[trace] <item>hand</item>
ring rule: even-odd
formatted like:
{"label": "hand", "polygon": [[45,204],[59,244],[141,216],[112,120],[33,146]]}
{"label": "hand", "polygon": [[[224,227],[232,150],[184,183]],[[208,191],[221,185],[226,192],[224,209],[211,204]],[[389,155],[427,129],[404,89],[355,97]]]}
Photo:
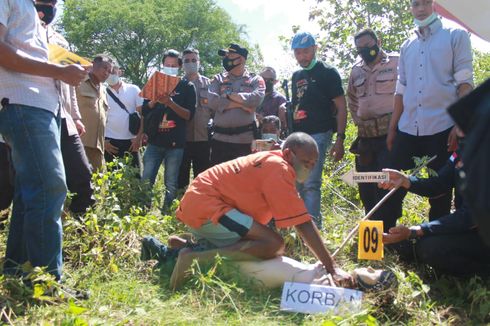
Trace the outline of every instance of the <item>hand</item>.
{"label": "hand", "polygon": [[160,103],[164,104],[166,106],[171,108],[171,104],[173,103],[173,99],[171,98],[169,94],[164,94],[164,95],[160,97],[157,101]]}
{"label": "hand", "polygon": [[337,162],[341,160],[343,158],[344,154],[344,147],[343,140],[339,138],[338,137],[335,143],[330,150],[330,151],[329,155],[333,157],[335,162]]}
{"label": "hand", "polygon": [[78,132],[79,136],[82,136],[84,133],[85,135],[86,129],[82,121],[80,120],[75,120],[74,123],[75,121],[76,128]]}
{"label": "hand", "polygon": [[449,135],[447,144],[448,148],[448,152],[452,152],[456,151],[458,147],[458,143],[457,138],[458,138],[458,134],[461,134],[461,132],[457,126],[454,126],[451,131]]}
{"label": "hand", "polygon": [[392,150],[396,134],[396,130],[391,130],[391,128],[388,132],[387,138],[386,141],[387,148],[390,152]]}
{"label": "hand", "polygon": [[129,151],[132,152],[138,152],[142,142],[141,141],[142,137],[141,136],[143,135],[139,135],[132,139],[131,140],[131,144],[129,148]]}
{"label": "hand", "polygon": [[409,178],[399,171],[391,169],[384,169],[381,171],[390,173],[389,174],[389,180],[386,182],[382,182],[378,183],[378,187],[382,189],[389,190],[396,188],[402,187],[406,189],[409,189],[411,185],[410,180]]}
{"label": "hand", "polygon": [[63,66],[59,66],[59,70],[58,74],[55,78],[75,87],[79,86],[82,81],[87,77],[88,73],[82,66],[73,64],[74,65]]}
{"label": "hand", "polygon": [[115,146],[111,144],[109,140],[105,140],[104,145],[105,151],[113,155],[117,155],[119,151],[118,147]]}
{"label": "hand", "polygon": [[348,273],[339,268],[335,268],[335,273],[331,273],[332,278],[336,285],[340,287],[348,288],[352,288],[354,284],[354,280],[352,276]]}
{"label": "hand", "polygon": [[262,125],[262,121],[264,117],[262,114],[258,113],[256,113],[256,117],[260,125],[261,123]]}
{"label": "hand", "polygon": [[390,228],[388,233],[383,233],[383,243],[386,244],[392,244],[400,242],[409,238],[411,232],[409,228],[403,225],[400,225]]}

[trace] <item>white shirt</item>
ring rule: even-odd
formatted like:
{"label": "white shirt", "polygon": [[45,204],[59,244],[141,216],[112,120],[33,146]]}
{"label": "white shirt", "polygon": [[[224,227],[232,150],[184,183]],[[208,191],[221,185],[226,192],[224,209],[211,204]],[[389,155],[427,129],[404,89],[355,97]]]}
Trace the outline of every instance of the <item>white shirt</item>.
{"label": "white shirt", "polygon": [[464,30],[445,27],[439,19],[430,24],[427,35],[422,35],[418,30],[402,45],[399,63],[397,88],[396,93],[403,96],[403,104],[404,108],[398,124],[399,130],[414,136],[425,136],[437,134],[453,126],[454,122],[447,112],[447,107],[458,99],[457,90],[458,86],[464,83],[473,84],[472,51],[468,33]]}
{"label": "white shirt", "polygon": [[[119,104],[113,100],[111,96],[107,93],[107,97],[109,108],[107,112],[107,119],[105,137],[114,139],[123,140],[132,139],[136,136],[129,131],[129,114],[119,106]],[[137,85],[123,83],[117,92],[112,87],[108,87],[112,92],[125,106],[129,113],[135,113],[136,107],[143,105],[143,98],[139,97],[140,89]]]}
{"label": "white shirt", "polygon": [[[48,52],[47,37],[45,29],[41,25],[40,20],[32,0],[0,0],[0,24],[6,27],[7,31],[5,39],[5,42],[15,49],[20,54],[27,57],[46,62],[48,59]],[[11,104],[17,104],[41,108],[57,114],[59,101],[57,89],[56,90],[54,79],[50,78],[15,72],[0,66],[0,99],[7,98]]]}

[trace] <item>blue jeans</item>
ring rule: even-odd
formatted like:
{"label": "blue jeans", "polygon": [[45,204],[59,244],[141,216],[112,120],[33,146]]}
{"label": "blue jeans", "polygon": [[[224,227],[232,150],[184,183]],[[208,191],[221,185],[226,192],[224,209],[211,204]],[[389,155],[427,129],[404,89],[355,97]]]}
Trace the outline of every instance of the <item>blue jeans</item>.
{"label": "blue jeans", "polygon": [[61,212],[67,191],[64,168],[60,146],[60,120],[52,113],[43,109],[28,106],[11,104],[0,110],[0,132],[5,138],[12,150],[12,161],[15,168],[15,185],[12,214],[6,250],[6,260],[4,264],[4,274],[19,274],[21,270],[21,265],[28,261],[34,266],[43,266],[58,279],[62,276],[62,235]]}
{"label": "blue jeans", "polygon": [[318,228],[321,228],[322,222],[322,218],[320,210],[321,206],[321,190],[323,170],[325,162],[327,151],[331,145],[332,131],[329,131],[324,133],[319,133],[311,135],[317,143],[319,152],[319,158],[306,181],[302,184],[297,184],[297,188],[302,198],[309,213],[312,217]]}
{"label": "blue jeans", "polygon": [[178,186],[178,179],[180,167],[182,161],[184,150],[183,148],[176,148],[172,149],[149,144],[146,149],[143,158],[143,180],[149,180],[152,186],[154,183],[160,166],[164,161],[164,181],[165,189],[164,208],[169,208],[176,197]]}

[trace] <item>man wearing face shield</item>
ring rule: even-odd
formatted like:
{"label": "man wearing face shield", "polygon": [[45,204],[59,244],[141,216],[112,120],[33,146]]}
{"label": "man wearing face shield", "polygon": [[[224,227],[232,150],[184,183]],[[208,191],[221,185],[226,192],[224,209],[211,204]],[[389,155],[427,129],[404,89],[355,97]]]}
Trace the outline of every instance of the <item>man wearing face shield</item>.
{"label": "man wearing face shield", "polygon": [[210,148],[208,132],[208,123],[212,116],[212,112],[208,105],[208,90],[210,83],[210,79],[204,76],[199,73],[200,63],[199,51],[197,49],[189,48],[183,51],[183,68],[185,75],[185,79],[194,84],[196,91],[196,109],[193,118],[186,122],[186,144],[184,150],[184,154],[179,174],[179,189],[183,189],[187,187],[189,183],[191,164],[194,178],[200,173],[210,167]]}
{"label": "man wearing face shield", "polygon": [[215,76],[209,88],[208,106],[214,111],[214,133],[211,143],[211,164],[215,165],[251,153],[251,144],[254,138],[254,132],[257,127],[255,119],[255,111],[262,101],[265,93],[265,84],[262,78],[247,71],[245,65],[248,55],[248,50],[237,44],[231,44],[227,49],[218,50],[218,54],[222,57],[224,72]]}
{"label": "man wearing face shield", "polygon": [[215,166],[203,172],[193,180],[181,201],[176,213],[177,218],[189,227],[190,232],[208,248],[217,248],[200,252],[189,250],[181,250],[171,281],[173,288],[180,286],[185,272],[195,258],[202,261],[214,259],[216,254],[236,260],[270,259],[282,254],[284,250],[284,242],[281,236],[267,226],[273,217],[278,228],[294,227],[301,237],[338,284],[350,283],[351,277],[338,268],[324,245],[317,229],[296,189],[295,182],[304,182],[318,159],[318,148],[313,138],[304,133],[294,133],[285,140],[282,150],[260,152],[232,160]]}
{"label": "man wearing face shield", "polygon": [[[389,166],[389,154],[386,144],[386,138],[393,108],[393,99],[397,78],[398,54],[393,53],[387,54],[380,48],[381,41],[372,29],[365,29],[353,36],[357,51],[362,60],[358,61],[352,68],[347,89],[348,103],[352,118],[358,129],[358,136],[349,150],[356,155],[355,163],[357,172],[373,172]],[[361,200],[367,213],[382,199],[386,192],[380,189],[374,184],[359,184],[359,191]],[[390,216],[386,203],[376,214],[373,219],[383,220],[386,228],[394,226],[395,222]]]}

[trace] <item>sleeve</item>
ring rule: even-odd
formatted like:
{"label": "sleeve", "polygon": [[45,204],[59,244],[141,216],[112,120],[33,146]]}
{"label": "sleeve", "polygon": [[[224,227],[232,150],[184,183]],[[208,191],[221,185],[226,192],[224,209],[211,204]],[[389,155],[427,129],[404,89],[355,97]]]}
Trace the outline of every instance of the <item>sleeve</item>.
{"label": "sleeve", "polygon": [[142,106],[142,113],[143,117],[146,117],[151,110],[149,106],[148,105],[150,101],[151,100],[145,99],[144,100]]}
{"label": "sleeve", "polygon": [[0,0],[0,8],[2,8],[2,10],[0,10],[0,24],[7,28],[8,19],[10,14],[11,9],[10,6],[10,1],[8,0]]}
{"label": "sleeve", "polygon": [[453,213],[442,217],[436,220],[429,222],[424,223],[420,225],[421,229],[423,230],[424,236],[428,236],[432,235],[443,234],[459,233],[476,229],[476,226],[473,221],[470,214],[466,208],[461,208]]}
{"label": "sleeve", "polygon": [[265,96],[265,82],[261,76],[255,76],[251,83],[252,88],[253,86],[253,91],[249,93],[237,93],[242,99],[246,107],[256,108],[261,104]]}
{"label": "sleeve", "polygon": [[186,104],[185,109],[189,110],[190,112],[190,116],[189,120],[191,120],[193,117],[195,113],[196,107],[196,99],[197,101],[196,90],[194,84],[189,82],[187,85],[187,91]]}
{"label": "sleeve", "polygon": [[448,161],[445,166],[444,166],[438,171],[438,175],[433,177],[421,179],[414,177],[410,177],[411,187],[407,190],[418,195],[428,197],[435,197],[443,194],[449,192],[454,186],[455,182],[455,165],[450,161]]}
{"label": "sleeve", "polygon": [[140,91],[141,93],[141,89],[137,86],[135,84],[134,88],[135,92],[135,104],[134,102],[135,108],[143,105],[143,103],[144,99],[140,96],[139,95]]}
{"label": "sleeve", "polygon": [[330,75],[329,82],[324,85],[327,87],[326,93],[329,94],[329,99],[333,99],[337,97],[342,96],[345,94],[342,84],[342,80],[340,75],[337,70],[338,69],[332,68],[330,70]]}
{"label": "sleeve", "polygon": [[357,126],[359,123],[359,119],[357,115],[358,107],[358,99],[356,95],[356,91],[354,85],[354,80],[353,76],[354,72],[354,69],[352,69],[349,78],[347,91],[347,95],[348,105],[351,115],[352,119]]}
{"label": "sleeve", "polygon": [[76,94],[76,89],[74,86],[70,86],[69,90],[70,98],[70,112],[69,112],[73,120],[81,120],[82,118],[79,109],[78,102]]}
{"label": "sleeve", "polygon": [[460,85],[465,83],[469,84],[473,86],[473,76],[472,53],[471,42],[468,34],[465,30],[456,29],[451,33],[452,39],[451,37],[453,52],[453,65],[454,79],[457,85]]}
{"label": "sleeve", "polygon": [[288,172],[285,167],[280,173],[271,173],[263,182],[263,193],[272,213],[277,227],[280,228],[292,227],[306,222],[312,220],[304,204],[297,191],[295,183],[295,178],[292,172]]}
{"label": "sleeve", "polygon": [[217,111],[221,113],[223,112],[225,108],[227,108],[230,102],[228,99],[221,97],[220,90],[220,83],[217,77],[217,75],[213,80],[209,86],[208,91],[208,105],[213,111]]}
{"label": "sleeve", "polygon": [[403,96],[405,89],[407,85],[404,61],[404,51],[405,43],[404,43],[401,48],[400,53],[398,67],[398,76],[396,86],[395,95],[401,95]]}

